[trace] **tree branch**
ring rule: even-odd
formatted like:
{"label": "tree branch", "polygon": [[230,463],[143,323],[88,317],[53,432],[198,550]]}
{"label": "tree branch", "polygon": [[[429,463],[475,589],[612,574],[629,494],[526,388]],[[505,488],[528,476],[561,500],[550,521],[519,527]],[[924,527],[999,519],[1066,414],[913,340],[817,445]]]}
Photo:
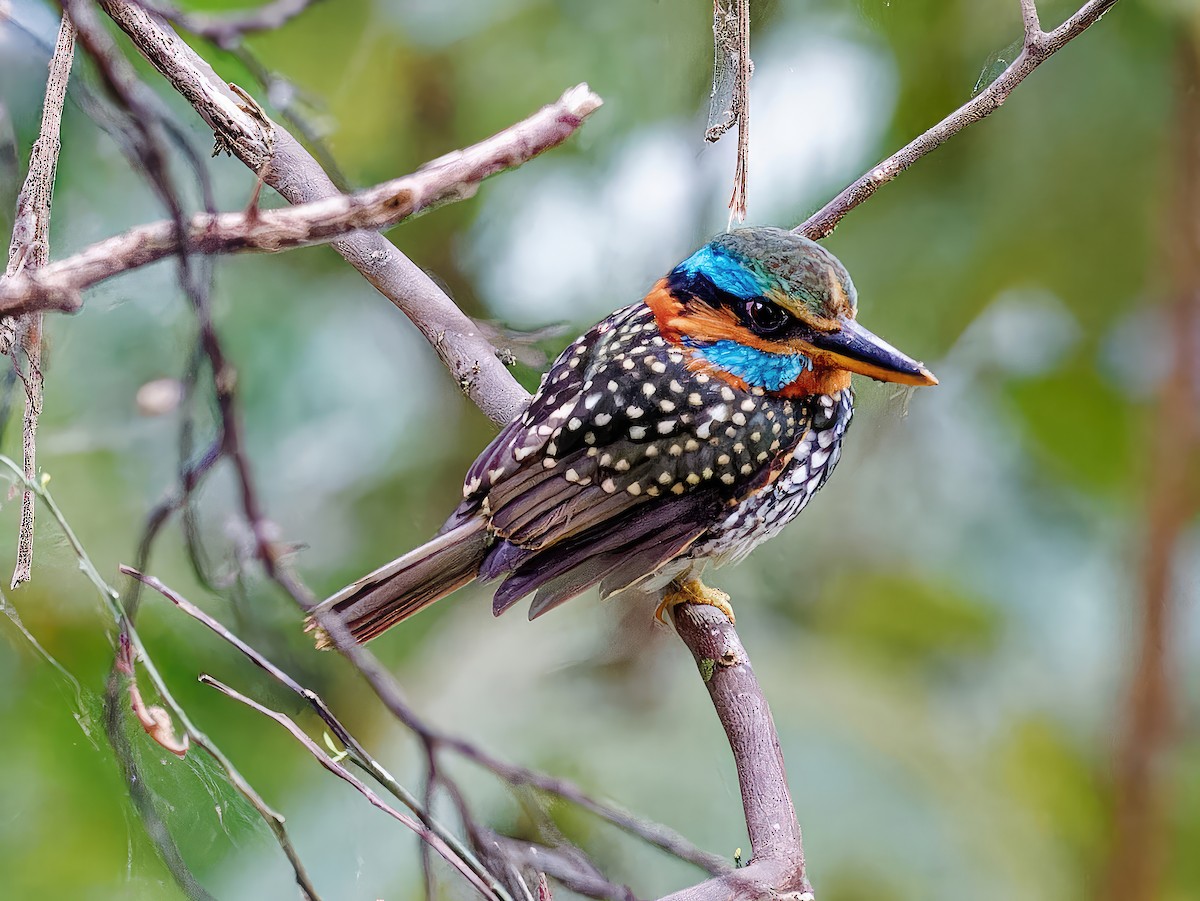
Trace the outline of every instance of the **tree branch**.
{"label": "tree branch", "polygon": [[1016,87],[1043,62],[1101,18],[1118,0],[1090,0],[1060,26],[1048,33],[1041,30],[1038,20],[1035,0],[1020,0],[1025,34],[1022,50],[1013,63],[982,92],[914,140],[870,169],[792,231],[815,240],[828,236],[848,212],[867,200],[880,188],[963,129],[985,118],[1001,106]]}
{"label": "tree branch", "polygon": [[177,25],[184,30],[212,41],[223,48],[228,49],[236,44],[245,35],[280,28],[316,4],[317,0],[272,0],[253,9],[218,14],[186,13],[176,8],[148,0],[139,0],[139,4]]}
{"label": "tree branch", "polygon": [[[202,748],[224,771],[231,785],[251,804],[271,830],[290,863],[298,886],[305,901],[319,901],[319,896],[286,831],[283,816],[269,806],[217,745],[192,722],[185,709],[176,701],[129,619],[118,592],[108,584],[93,562],[45,485],[25,478],[22,469],[6,456],[0,454],[0,465],[10,470],[16,480],[40,497],[51,517],[57,522],[78,562],[80,569],[96,589],[122,634],[117,653],[117,666],[113,669],[136,681],[134,666],[140,663],[159,696],[178,720],[189,742]],[[170,725],[156,716],[152,738],[176,754]],[[135,708],[141,699],[135,683],[130,695]],[[201,897],[208,897],[197,884]]]}
{"label": "tree branch", "polygon": [[377,231],[442,204],[471,197],[485,178],[521,164],[568,139],[601,102],[584,84],[566,91],[561,98],[526,119],[473,146],[430,162],[414,173],[350,195],[336,195],[280,209],[196,215],[188,222],[186,235],[181,243],[173,222],[164,221],[136,227],[32,273],[7,278],[0,285],[0,313],[15,314],[44,309],[73,310],[80,306],[82,291],[106,279],[179,253],[181,249],[205,255],[251,252],[272,253],[315,244],[330,243],[356,230]]}
{"label": "tree branch", "polygon": [[[74,55],[75,29],[64,13],[51,59],[38,139],[32,147],[27,177],[17,200],[17,208],[4,282],[21,273],[31,274],[45,266],[49,258],[49,228],[59,152],[62,114]],[[43,403],[42,340],[42,313],[31,312],[0,322],[0,351],[10,354],[20,375],[19,358],[23,350],[26,365],[22,379],[26,394],[23,421],[23,461],[25,478],[36,479],[36,434]],[[11,587],[15,588],[30,579],[34,544],[35,494],[27,488],[23,493],[17,556]]]}
{"label": "tree branch", "polygon": [[[122,565],[119,570],[159,593],[187,615],[195,619],[232,646],[279,683],[306,701],[326,724],[354,762],[371,775],[395,797],[421,818],[422,823],[475,873],[488,883],[488,888],[499,897],[507,899],[507,894],[487,870],[470,852],[453,833],[431,817],[428,806],[422,804],[375,758],[361,744],[333,713],[324,700],[315,692],[305,687],[214,618],[156,578],[146,575],[134,568]],[[457,867],[459,862],[451,860],[451,864]]]}
{"label": "tree branch", "polygon": [[499,901],[499,896],[449,848],[441,838],[416,820],[387,804],[373,790],[327,754],[293,721],[284,714],[266,707],[207,674],[201,674],[199,681],[244,704],[280,724],[326,769],[352,786],[373,806],[381,810],[420,836],[422,840],[430,845],[475,888],[486,898]]}
{"label": "tree branch", "polygon": [[[165,24],[127,0],[101,0],[103,8],[145,57],[196,110],[228,149],[291,203],[309,202],[342,194],[315,160],[292,136],[277,124],[268,131],[260,120],[240,106],[237,97],[205,62]],[[361,231],[333,244],[334,249],[404,313],[427,339],[468,398],[495,422],[507,422],[527,402],[527,394],[498,358],[494,347],[431,278],[381,235]]]}
{"label": "tree branch", "polygon": [[770,709],[733,624],[715,607],[684,603],[671,608],[677,633],[692,652],[733,752],[752,850],[750,864],[666,897],[663,901],[733,901],[737,899],[784,898],[809,901],[814,897],[806,876],[801,834],[786,779],[783,756]]}

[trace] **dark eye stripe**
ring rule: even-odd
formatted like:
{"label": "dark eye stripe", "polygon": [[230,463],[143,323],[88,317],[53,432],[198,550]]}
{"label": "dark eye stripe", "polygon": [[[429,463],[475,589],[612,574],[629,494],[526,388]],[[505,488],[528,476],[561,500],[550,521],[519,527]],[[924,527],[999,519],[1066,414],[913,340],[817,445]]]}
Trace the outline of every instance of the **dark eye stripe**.
{"label": "dark eye stripe", "polygon": [[715,307],[725,306],[733,308],[746,299],[718,288],[710,278],[698,272],[689,273],[676,269],[668,279],[668,288],[673,295],[680,298],[693,297]]}
{"label": "dark eye stripe", "polygon": [[774,303],[761,297],[741,297],[717,287],[709,277],[699,272],[686,272],[678,269],[668,278],[668,288],[674,296],[681,298],[694,298],[715,307],[724,307],[734,312],[743,323],[757,334],[764,336],[776,334],[796,323],[791,314]]}

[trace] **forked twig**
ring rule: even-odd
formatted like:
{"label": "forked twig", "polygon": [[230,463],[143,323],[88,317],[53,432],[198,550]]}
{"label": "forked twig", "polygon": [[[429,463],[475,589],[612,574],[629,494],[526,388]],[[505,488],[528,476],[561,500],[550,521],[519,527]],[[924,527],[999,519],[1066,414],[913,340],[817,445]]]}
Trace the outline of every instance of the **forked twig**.
{"label": "forked twig", "polygon": [[[75,30],[69,18],[63,15],[51,60],[38,137],[32,148],[27,176],[19,195],[4,281],[24,273],[34,273],[46,265],[49,259],[49,232],[54,187],[61,144],[60,137],[62,116],[74,54]],[[25,404],[23,420],[23,464],[25,478],[37,478],[37,428],[43,404],[42,341],[42,315],[40,311],[33,312],[0,321],[0,351],[10,354],[25,388]],[[17,557],[10,587],[15,588],[30,579],[34,546],[35,512],[34,492],[23,490]],[[23,353],[26,371],[21,372],[19,360]]]}
{"label": "forked twig", "polygon": [[146,649],[137,631],[129,621],[117,591],[103,578],[45,485],[25,478],[21,467],[5,455],[0,455],[0,465],[10,470],[14,479],[36,494],[62,531],[83,572],[96,589],[109,612],[125,637],[127,658],[131,665],[140,663],[151,683],[169,711],[174,715],[190,742],[204,749],[224,771],[230,783],[257,811],[271,830],[292,867],[297,884],[306,899],[318,901],[320,897],[308,876],[306,868],[292,844],[284,825],[284,817],[267,804],[218,746],[192,722],[185,709],[177,702]]}
{"label": "forked twig", "polygon": [[815,241],[828,236],[847,213],[871,197],[880,188],[963,129],[987,117],[1001,106],[1017,86],[1040,65],[1095,23],[1115,4],[1118,0],[1089,0],[1073,15],[1051,32],[1041,31],[1035,0],[1020,0],[1024,33],[1022,50],[1015,60],[983,91],[905,146],[877,164],[793,230]]}
{"label": "forked twig", "polygon": [[285,728],[294,739],[313,755],[324,768],[352,786],[373,806],[381,810],[414,832],[431,846],[475,888],[486,898],[499,901],[499,896],[435,833],[416,820],[387,804],[369,787],[326,753],[286,715],[266,707],[207,674],[202,674],[199,678],[200,682],[216,689],[227,696],[270,718]]}

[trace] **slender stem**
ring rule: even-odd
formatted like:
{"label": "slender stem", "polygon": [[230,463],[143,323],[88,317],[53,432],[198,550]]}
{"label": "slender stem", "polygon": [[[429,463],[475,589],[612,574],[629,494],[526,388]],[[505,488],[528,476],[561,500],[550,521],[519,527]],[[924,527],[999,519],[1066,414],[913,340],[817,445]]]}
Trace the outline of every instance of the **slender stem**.
{"label": "slender stem", "polygon": [[0,313],[9,315],[44,309],[74,310],[82,303],[82,292],[104,280],[179,253],[181,249],[205,255],[252,252],[273,253],[308,245],[334,242],[354,231],[377,231],[440,205],[472,196],[482,179],[521,164],[566,140],[601,103],[584,85],[578,85],[532,116],[471,147],[443,156],[411,174],[353,194],[332,196],[276,210],[251,209],[238,213],[200,214],[189,219],[182,241],[174,222],[166,221],[140,226],[97,243],[32,274],[9,276],[0,286]]}
{"label": "slender stem", "polygon": [[499,896],[449,848],[441,838],[418,821],[387,804],[373,790],[327,754],[286,715],[266,707],[207,674],[201,674],[199,681],[240,702],[280,724],[327,770],[351,785],[373,806],[381,810],[417,834],[426,843],[433,847],[450,865],[456,869],[486,898],[499,901]]}
{"label": "slender stem", "polygon": [[283,816],[270,807],[214,742],[192,722],[186,711],[176,700],[125,612],[118,592],[108,584],[94,564],[45,485],[25,478],[22,468],[6,456],[0,454],[0,464],[11,471],[15,479],[37,495],[62,531],[83,572],[96,589],[122,633],[126,635],[132,661],[141,665],[157,693],[179,722],[191,742],[203,748],[225,772],[231,784],[255,809],[267,824],[291,864],[296,881],[306,899],[319,901],[319,896],[285,829]]}
{"label": "slender stem", "polygon": [[[54,187],[61,144],[61,122],[74,54],[75,30],[69,17],[63,14],[50,64],[38,138],[32,148],[27,177],[19,195],[5,278],[9,279],[21,273],[32,273],[47,265],[49,258],[49,231]],[[25,407],[23,419],[23,465],[25,478],[33,480],[37,474],[37,428],[43,404],[42,339],[42,313],[36,311],[0,322],[0,349],[11,354],[25,387]],[[23,493],[16,565],[11,582],[12,589],[30,580],[34,545],[35,511],[34,492],[26,489]],[[26,362],[25,373],[20,372],[18,361],[22,351]]]}
{"label": "slender stem", "polygon": [[1008,68],[982,92],[908,144],[877,164],[793,230],[815,241],[828,236],[847,213],[873,196],[875,192],[963,129],[985,118],[1001,106],[1016,87],[1043,62],[1101,18],[1118,0],[1090,0],[1054,31],[1046,33],[1032,27],[1036,19],[1036,9],[1030,0],[1022,0],[1023,19],[1026,29],[1023,50]]}
{"label": "slender stem", "polygon": [[183,612],[205,626],[240,652],[277,682],[304,699],[327,725],[355,763],[371,774],[379,783],[402,803],[420,817],[423,823],[472,869],[502,901],[512,901],[504,889],[453,832],[431,817],[428,809],[389,772],[385,767],[360,744],[317,693],[304,686],[214,618],[155,577],[146,575],[132,567],[121,565],[119,570],[159,593]]}

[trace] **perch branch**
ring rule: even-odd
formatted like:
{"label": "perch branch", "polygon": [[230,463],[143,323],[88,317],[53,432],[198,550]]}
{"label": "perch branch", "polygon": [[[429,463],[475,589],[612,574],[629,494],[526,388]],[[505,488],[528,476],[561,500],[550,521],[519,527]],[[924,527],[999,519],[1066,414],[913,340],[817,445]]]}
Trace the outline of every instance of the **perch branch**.
{"label": "perch branch", "polygon": [[1021,51],[1015,60],[982,92],[914,140],[870,169],[792,231],[814,240],[828,236],[848,212],[867,200],[880,188],[963,129],[983,119],[999,108],[1019,84],[1047,59],[1101,18],[1118,0],[1091,0],[1053,31],[1045,32],[1040,27],[1035,0],[1021,0],[1024,39]]}
{"label": "perch branch", "polygon": [[[54,186],[61,143],[60,138],[62,116],[74,54],[75,29],[64,13],[51,59],[38,137],[31,151],[27,178],[19,195],[5,276],[5,280],[22,273],[32,273],[47,265],[49,257],[49,230]],[[23,350],[26,366],[22,378],[25,390],[25,404],[23,420],[23,463],[26,480],[36,479],[36,434],[43,402],[42,341],[42,312],[29,313],[0,321],[0,349],[12,356],[14,366],[20,375],[19,358]],[[35,494],[26,488],[22,493],[22,503],[17,558],[11,584],[13,589],[30,579],[34,544]]]}
{"label": "perch branch", "polygon": [[676,631],[693,654],[731,748],[739,780],[752,852],[750,864],[669,896],[662,901],[730,901],[734,899],[785,898],[795,901],[811,901],[813,894],[806,876],[801,834],[787,784],[782,752],[769,707],[736,631],[723,613],[714,607],[684,603],[671,609]]}

